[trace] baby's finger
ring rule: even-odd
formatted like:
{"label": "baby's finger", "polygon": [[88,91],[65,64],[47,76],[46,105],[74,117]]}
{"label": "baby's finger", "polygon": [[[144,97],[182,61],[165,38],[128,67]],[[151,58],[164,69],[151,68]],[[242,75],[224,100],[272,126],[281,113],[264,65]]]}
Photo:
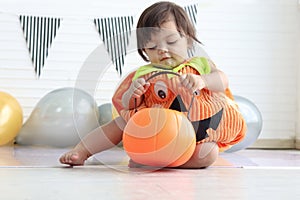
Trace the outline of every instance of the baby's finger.
{"label": "baby's finger", "polygon": [[181,80],[181,84],[185,87],[188,87],[189,83],[189,79],[187,78],[185,78]]}
{"label": "baby's finger", "polygon": [[179,76],[179,78],[181,82],[185,79],[186,79],[187,74],[183,74]]}
{"label": "baby's finger", "polygon": [[148,82],[146,82],[144,86],[144,92],[146,92],[150,86],[150,83]]}
{"label": "baby's finger", "polygon": [[133,84],[135,90],[136,90],[141,87],[142,87],[142,84],[137,80],[138,81],[134,81]]}
{"label": "baby's finger", "polygon": [[196,92],[198,89],[196,85],[195,85],[191,87],[190,90],[192,94]]}
{"label": "baby's finger", "polygon": [[147,83],[146,82],[144,78],[140,78],[135,81],[140,85],[143,86]]}
{"label": "baby's finger", "polygon": [[133,97],[138,98],[143,94],[143,88],[138,88],[136,89],[135,89],[133,93]]}

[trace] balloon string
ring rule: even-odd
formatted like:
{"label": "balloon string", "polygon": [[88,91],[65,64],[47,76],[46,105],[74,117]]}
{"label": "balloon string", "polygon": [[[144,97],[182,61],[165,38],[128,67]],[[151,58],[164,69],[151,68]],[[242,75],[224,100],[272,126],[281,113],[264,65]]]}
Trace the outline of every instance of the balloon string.
{"label": "balloon string", "polygon": [[189,106],[187,116],[188,120],[190,120],[191,122],[190,116],[190,112],[192,105],[194,101],[195,95],[198,93],[194,92],[192,97],[191,102]]}
{"label": "balloon string", "polygon": [[138,111],[137,108],[137,99],[135,97],[134,102],[134,112],[136,113]]}

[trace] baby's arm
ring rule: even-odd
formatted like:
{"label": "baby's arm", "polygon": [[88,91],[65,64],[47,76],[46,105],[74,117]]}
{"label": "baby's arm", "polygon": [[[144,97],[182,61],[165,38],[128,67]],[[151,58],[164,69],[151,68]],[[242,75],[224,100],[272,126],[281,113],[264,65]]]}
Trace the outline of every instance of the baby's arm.
{"label": "baby's arm", "polygon": [[211,72],[208,74],[200,75],[194,74],[188,73],[190,74],[184,74],[180,76],[181,82],[183,86],[184,86],[192,92],[190,93],[192,93],[198,90],[205,88],[211,91],[216,92],[224,92],[228,86],[228,80],[227,75],[216,67],[213,62],[209,60],[209,63],[211,68]]}
{"label": "baby's arm", "polygon": [[210,60],[207,61],[209,62],[211,69],[211,73],[203,75],[200,76],[203,78],[206,85],[206,88],[211,91],[218,92],[223,92],[229,87],[229,83],[227,75],[222,71],[217,68],[214,63]]}
{"label": "baby's arm", "polygon": [[122,103],[124,107],[125,108],[130,109],[134,109],[134,108],[139,106],[141,103],[143,99],[143,95],[147,90],[149,88],[150,84],[149,82],[146,82],[144,78],[138,78],[132,82],[128,90],[123,94],[122,99]]}

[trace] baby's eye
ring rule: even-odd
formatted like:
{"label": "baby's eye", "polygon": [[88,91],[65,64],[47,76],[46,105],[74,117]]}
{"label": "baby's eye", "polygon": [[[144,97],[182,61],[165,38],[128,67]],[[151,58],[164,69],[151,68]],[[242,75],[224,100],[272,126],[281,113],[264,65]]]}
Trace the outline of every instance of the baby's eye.
{"label": "baby's eye", "polygon": [[177,43],[178,40],[174,40],[172,41],[168,41],[167,43],[172,45],[173,44]]}
{"label": "baby's eye", "polygon": [[148,50],[154,50],[158,47],[156,46],[150,46],[152,47],[147,47]]}

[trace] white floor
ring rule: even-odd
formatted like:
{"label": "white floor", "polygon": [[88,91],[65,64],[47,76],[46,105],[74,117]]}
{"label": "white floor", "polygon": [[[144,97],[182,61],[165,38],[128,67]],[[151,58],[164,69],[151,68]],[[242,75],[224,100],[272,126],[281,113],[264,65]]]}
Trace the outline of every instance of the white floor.
{"label": "white floor", "polygon": [[188,200],[197,199],[279,199],[300,199],[300,151],[294,150],[244,150],[232,153],[222,153],[216,164],[206,169],[198,170],[158,169],[131,169],[127,167],[128,157],[119,147],[99,154],[88,160],[85,166],[71,168],[60,164],[56,159],[68,149],[58,149],[35,147],[0,147],[0,200],[21,200],[80,199],[86,200],[95,199],[126,199],[130,200],[163,199]]}

